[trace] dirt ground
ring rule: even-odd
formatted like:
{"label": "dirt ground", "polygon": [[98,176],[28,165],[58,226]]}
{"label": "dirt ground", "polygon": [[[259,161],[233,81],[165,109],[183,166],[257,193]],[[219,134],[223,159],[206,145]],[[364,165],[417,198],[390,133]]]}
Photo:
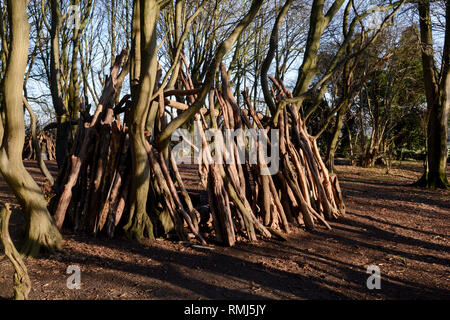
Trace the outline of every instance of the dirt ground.
{"label": "dirt ground", "polygon": [[[275,240],[239,244],[232,248],[211,245],[210,249],[198,248],[182,243],[164,240],[141,244],[123,239],[94,238],[65,234],[64,252],[26,261],[32,284],[30,299],[326,299],[450,299],[450,193],[445,191],[433,191],[407,186],[419,177],[422,169],[419,163],[406,162],[396,165],[389,176],[382,168],[364,169],[341,165],[337,168],[347,207],[347,217],[331,223],[333,230],[329,231],[322,228],[310,233],[297,228],[285,243]],[[9,298],[13,295],[12,286],[13,268],[8,261],[0,257],[0,298]],[[78,265],[81,270],[81,289],[69,290],[65,284],[69,275],[65,273],[69,265]],[[369,290],[366,286],[368,265],[378,265],[381,272],[381,289]],[[13,196],[4,182],[0,180],[0,202],[13,202]],[[24,221],[19,210],[13,212],[11,230],[19,230]],[[185,170],[185,176],[194,192],[198,192],[194,174]],[[30,171],[41,184],[43,179],[34,163],[27,162]],[[14,233],[14,237],[20,239],[20,233]],[[53,162],[51,169],[57,170]]]}

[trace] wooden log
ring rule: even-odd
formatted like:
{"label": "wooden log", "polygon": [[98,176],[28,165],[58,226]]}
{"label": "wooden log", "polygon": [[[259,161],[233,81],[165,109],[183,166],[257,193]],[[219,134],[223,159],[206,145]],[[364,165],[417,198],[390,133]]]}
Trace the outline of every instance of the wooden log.
{"label": "wooden log", "polygon": [[82,164],[86,159],[88,155],[88,150],[95,134],[95,130],[94,126],[96,125],[103,110],[105,105],[107,108],[113,100],[116,91],[117,79],[120,67],[121,67],[127,54],[127,50],[123,50],[121,54],[116,59],[110,75],[107,81],[103,92],[95,113],[90,123],[85,125],[86,129],[83,139],[76,142],[81,146],[78,156],[74,154],[71,157],[72,164],[68,182],[65,184],[63,192],[59,200],[54,216],[56,224],[60,230],[63,224],[68,206],[72,197],[72,189],[76,183]]}
{"label": "wooden log", "polygon": [[[128,177],[122,189],[122,191],[121,195],[117,204],[117,206],[111,206],[110,214],[115,211],[115,217],[114,226],[116,227],[119,223],[126,205],[126,202],[128,198],[130,183],[131,185],[131,177],[129,174]],[[110,234],[112,234],[111,232],[110,230]],[[112,235],[109,236],[112,237]]]}
{"label": "wooden log", "polygon": [[105,176],[108,174],[107,166],[110,159],[111,131],[113,120],[113,109],[108,107],[106,119],[102,122],[98,139],[97,154],[95,160],[96,166],[93,182],[90,188],[90,203],[88,211],[88,228],[95,234],[99,225],[99,218],[103,219],[107,217],[98,213],[101,212],[102,202],[104,201],[105,193],[103,189],[104,186],[108,186]]}
{"label": "wooden log", "polygon": [[82,201],[78,201],[75,206],[75,214],[74,221],[75,219],[74,228],[75,232],[81,231],[83,229],[82,222],[82,215],[84,207],[83,203],[87,199],[88,179],[88,172],[87,174],[88,167],[86,163],[85,162],[82,166],[80,176],[79,186],[80,190],[80,200],[84,200]]}
{"label": "wooden log", "polygon": [[14,298],[17,300],[26,300],[31,290],[31,282],[29,278],[26,266],[24,263],[20,254],[17,250],[11,239],[9,232],[8,226],[11,213],[10,209],[9,204],[5,204],[0,210],[0,238],[3,245],[5,254],[12,264],[15,270],[14,275]]}
{"label": "wooden log", "polygon": [[184,111],[188,109],[189,107],[188,105],[174,100],[166,99],[164,100],[165,104],[169,106],[177,109],[180,110]]}
{"label": "wooden log", "polygon": [[219,220],[219,210],[217,198],[217,194],[215,193],[214,180],[213,175],[209,172],[212,170],[208,170],[208,178],[206,188],[208,195],[209,208],[212,215],[214,231],[215,231],[215,235],[216,239],[219,243],[223,243],[224,242],[222,226]]}
{"label": "wooden log", "polygon": [[191,198],[188,192],[185,187],[184,183],[180,174],[178,168],[177,164],[171,153],[169,154],[171,165],[172,170],[174,173],[174,175],[179,187],[181,193],[188,208],[189,212],[188,211],[189,215],[190,216],[196,230],[198,230],[198,224],[200,220],[200,215],[198,211],[194,208]]}
{"label": "wooden log", "polygon": [[[321,203],[324,208],[324,214],[328,219],[332,219],[333,215],[333,208],[329,202],[327,194],[320,178],[319,170],[316,161],[317,161],[307,138],[305,136],[305,132],[302,130],[300,125],[291,127],[293,128],[294,135],[300,148],[304,151],[305,158],[308,163],[311,170],[311,174],[314,180],[314,184],[316,185],[319,192],[319,198]],[[295,122],[299,124],[299,119],[296,114],[293,108],[288,108]]]}
{"label": "wooden log", "polygon": [[216,225],[218,224],[221,226],[217,228],[216,232],[220,231],[222,232],[221,239],[223,243],[229,246],[233,246],[236,240],[235,234],[234,227],[231,215],[231,211],[229,205],[228,197],[225,192],[224,183],[222,178],[214,162],[210,167],[210,185],[213,189],[213,193],[215,197],[216,201],[215,210],[216,210],[217,220]]}
{"label": "wooden log", "polygon": [[271,194],[270,183],[267,175],[261,175],[261,180],[263,195],[263,202],[264,218],[264,222],[265,226],[269,226],[271,222],[271,202],[272,204]]}
{"label": "wooden log", "polygon": [[163,173],[168,183],[169,189],[171,192],[175,203],[182,216],[186,222],[191,231],[198,239],[198,240],[204,244],[206,244],[206,242],[199,232],[198,227],[198,222],[196,225],[183,207],[168,169],[163,155],[160,152],[159,163]]}
{"label": "wooden log", "polygon": [[345,215],[345,210],[346,210],[344,202],[343,197],[338,178],[337,177],[335,174],[330,174],[330,179],[333,186],[333,190],[338,204],[340,214],[343,215]]}
{"label": "wooden log", "polygon": [[159,188],[160,193],[161,191],[161,196],[167,208],[172,220],[175,227],[175,230],[179,238],[184,241],[188,241],[187,235],[183,227],[183,223],[181,217],[176,213],[173,197],[170,190],[161,167],[154,154],[153,147],[146,141],[145,145],[149,160],[151,169],[156,178]]}
{"label": "wooden log", "polygon": [[70,156],[71,162],[71,168],[67,183],[64,185],[64,189],[62,194],[59,200],[57,208],[54,215],[56,225],[61,229],[63,224],[68,206],[72,197],[72,189],[75,185],[77,181],[79,172],[80,172],[82,161],[80,161],[81,158],[84,160],[87,156],[87,149],[90,143],[86,143],[80,155],[81,157],[77,157],[74,155]]}
{"label": "wooden log", "polygon": [[[98,223],[96,229],[96,230],[101,231],[106,223],[108,216],[111,221],[109,223],[109,228],[113,227],[113,221],[115,221],[115,214],[111,215],[111,209],[117,201],[118,195],[123,182],[126,178],[124,177],[126,170],[127,162],[126,164],[128,149],[128,139],[124,133],[119,139],[121,140],[120,145],[115,152],[111,158],[115,156],[114,167],[110,165],[110,169],[114,171],[109,189],[105,200],[99,215]],[[111,140],[114,141],[118,139],[117,135],[116,138]],[[112,143],[113,145],[116,143]]]}
{"label": "wooden log", "polygon": [[195,89],[185,90],[179,90],[177,89],[164,91],[164,97],[175,96],[190,96],[196,94],[198,94],[201,90],[201,88],[193,88]]}

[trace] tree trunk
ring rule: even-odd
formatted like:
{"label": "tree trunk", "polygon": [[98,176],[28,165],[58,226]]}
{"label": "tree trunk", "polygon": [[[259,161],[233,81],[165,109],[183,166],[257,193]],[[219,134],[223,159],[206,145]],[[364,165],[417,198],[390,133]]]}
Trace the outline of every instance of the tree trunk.
{"label": "tree trunk", "polygon": [[28,0],[9,0],[8,5],[9,17],[11,32],[11,50],[7,63],[5,76],[2,89],[4,97],[3,120],[0,125],[0,134],[3,141],[0,151],[0,170],[4,178],[16,196],[19,203],[24,211],[27,222],[27,234],[23,252],[27,255],[37,255],[42,247],[49,250],[59,247],[62,238],[56,226],[47,209],[47,203],[41,190],[23,165],[22,156],[22,150],[25,138],[23,99],[22,91],[24,75],[27,62],[29,31],[26,8]]}
{"label": "tree trunk", "polygon": [[131,138],[133,168],[132,209],[130,213],[130,220],[126,228],[127,234],[130,238],[134,238],[140,240],[147,234],[150,239],[154,239],[153,226],[147,213],[147,199],[149,190],[150,174],[150,165],[147,152],[145,146],[146,141],[145,132],[145,128],[147,116],[149,109],[151,95],[155,86],[158,63],[157,58],[156,27],[159,15],[159,6],[157,0],[134,0],[140,2],[135,4],[135,10],[134,17],[140,16],[140,27],[133,32],[140,33],[135,35],[140,41],[135,41],[137,46],[140,42],[140,47],[133,47],[133,54],[139,54],[143,57],[141,63],[139,85],[138,83],[137,91],[133,96],[133,104],[131,112],[130,130]]}
{"label": "tree trunk", "polygon": [[[314,77],[318,72],[317,64],[318,60],[318,54],[322,35],[325,29],[338,11],[344,2],[344,0],[335,0],[324,14],[325,0],[314,0],[312,4],[309,25],[309,31],[306,43],[304,58],[302,64],[299,69],[297,82],[293,91],[293,96],[297,97],[305,93],[308,89]],[[301,100],[297,102],[297,106],[301,106]]]}
{"label": "tree trunk", "polygon": [[331,173],[334,173],[334,160],[335,152],[337,148],[339,142],[339,138],[341,131],[343,123],[343,117],[347,109],[348,100],[346,100],[341,103],[345,104],[340,108],[336,117],[336,123],[333,129],[333,135],[327,150],[326,161],[326,165],[328,169]]}
{"label": "tree trunk", "polygon": [[19,252],[17,251],[15,246],[11,239],[8,228],[11,212],[8,204],[4,205],[6,206],[0,209],[0,239],[4,247],[5,254],[11,262],[15,270],[14,277],[14,300],[26,300],[31,289],[31,284],[26,267]]}
{"label": "tree trunk", "polygon": [[50,89],[54,108],[56,113],[57,121],[56,148],[56,158],[59,169],[61,168],[68,153],[69,146],[68,141],[70,130],[70,120],[62,98],[60,82],[60,68],[61,70],[59,59],[60,59],[59,40],[61,20],[59,9],[59,0],[51,0],[50,6],[51,8],[51,26],[50,35],[51,39],[50,66]]}
{"label": "tree trunk", "polygon": [[436,69],[434,61],[432,30],[432,26],[429,1],[419,1],[418,5],[420,20],[420,33],[422,45],[422,60],[426,94],[428,113],[427,144],[427,162],[424,174],[416,185],[432,188],[449,188],[449,183],[446,175],[447,147],[446,142],[448,126],[448,116],[450,104],[448,98],[449,95],[450,75],[450,5],[447,1],[446,8],[446,27],[444,51],[442,62],[442,67],[439,79],[436,78]]}
{"label": "tree trunk", "polygon": [[[29,113],[30,118],[31,136],[33,149],[34,149],[37,162],[42,174],[46,177],[47,181],[50,183],[50,187],[54,185],[54,178],[50,173],[42,157],[40,146],[37,136],[37,118],[30,105],[25,97],[23,97],[23,102],[25,107]],[[50,156],[50,150],[47,150],[47,151]]]}
{"label": "tree trunk", "polygon": [[267,73],[268,73],[271,64],[278,46],[278,31],[284,18],[288,11],[292,3],[292,0],[287,0],[278,15],[271,33],[269,48],[267,55],[261,66],[261,75],[260,73],[261,86],[266,104],[272,115],[276,114],[276,107],[272,97],[269,89]]}

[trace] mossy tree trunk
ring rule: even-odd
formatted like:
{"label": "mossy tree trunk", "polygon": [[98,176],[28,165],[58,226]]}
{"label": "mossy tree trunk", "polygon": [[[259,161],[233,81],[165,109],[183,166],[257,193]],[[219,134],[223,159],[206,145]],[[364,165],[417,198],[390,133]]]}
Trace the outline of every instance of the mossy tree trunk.
{"label": "mossy tree trunk", "polygon": [[17,250],[14,244],[11,239],[8,228],[11,212],[8,203],[4,207],[0,208],[0,239],[3,245],[6,255],[13,265],[15,271],[14,274],[14,300],[26,300],[31,289],[31,284],[26,267],[19,252]]}
{"label": "mossy tree trunk", "polygon": [[268,78],[268,73],[276,52],[278,44],[278,32],[283,21],[293,1],[291,0],[287,0],[284,5],[281,9],[276,19],[274,26],[272,30],[270,39],[269,44],[269,49],[267,55],[262,64],[260,77],[261,85],[265,101],[271,114],[276,114],[276,107],[272,97],[269,89]]}
{"label": "mossy tree trunk", "polygon": [[[133,57],[132,76],[132,80],[136,82],[132,94],[133,103],[130,116],[130,128],[132,151],[133,179],[132,206],[130,212],[130,219],[126,229],[128,236],[135,239],[140,240],[147,234],[148,238],[154,239],[153,226],[151,221],[147,213],[147,200],[149,188],[150,176],[150,165],[147,152],[145,146],[146,141],[145,132],[145,126],[151,98],[155,84],[157,73],[158,64],[157,57],[157,39],[156,28],[160,10],[158,1],[154,0],[136,0],[134,4],[133,20],[134,24],[133,32],[135,32],[133,39],[134,46],[132,50]],[[139,79],[135,78],[139,70]]]}
{"label": "mossy tree trunk", "polygon": [[[325,0],[314,0],[312,4],[310,19],[310,24],[303,62],[299,69],[299,75],[295,87],[292,94],[297,97],[305,93],[308,89],[313,79],[319,71],[317,66],[318,60],[318,56],[322,35],[325,29],[344,3],[344,0],[335,0],[324,14]],[[301,101],[298,101],[297,105],[301,106]]]}
{"label": "mossy tree trunk", "polygon": [[446,3],[446,26],[444,52],[442,59],[441,72],[437,72],[434,60],[432,25],[430,10],[430,1],[419,1],[418,5],[420,20],[420,32],[422,47],[422,60],[425,84],[428,113],[427,138],[427,160],[425,172],[416,185],[432,188],[448,188],[450,187],[446,174],[447,150],[446,140],[448,132],[448,119],[450,103],[449,99],[450,91],[450,2]]}
{"label": "mossy tree trunk", "polygon": [[9,0],[8,5],[8,14],[11,34],[10,53],[7,62],[5,78],[3,79],[2,92],[4,97],[0,125],[0,136],[2,143],[0,150],[0,170],[4,178],[14,193],[25,214],[27,221],[27,233],[25,245],[22,252],[27,255],[37,255],[41,248],[52,250],[60,245],[62,238],[54,222],[47,209],[47,203],[41,190],[23,165],[22,156],[22,149],[25,138],[23,98],[22,88],[27,60],[29,36],[29,26],[26,9],[28,1],[24,0]]}
{"label": "mossy tree trunk", "polygon": [[63,165],[65,159],[68,153],[69,143],[68,139],[70,132],[70,118],[64,103],[62,96],[62,91],[60,79],[61,66],[59,61],[60,57],[59,40],[62,16],[59,10],[59,0],[51,0],[50,4],[51,16],[50,42],[51,46],[50,53],[50,77],[49,82],[53,105],[56,113],[57,123],[56,148],[56,158],[59,168]]}

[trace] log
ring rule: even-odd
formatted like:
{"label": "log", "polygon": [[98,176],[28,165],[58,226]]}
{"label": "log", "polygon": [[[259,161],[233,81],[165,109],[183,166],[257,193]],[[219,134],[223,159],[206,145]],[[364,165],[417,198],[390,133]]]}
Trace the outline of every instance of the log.
{"label": "log", "polygon": [[6,257],[9,259],[13,266],[15,271],[13,276],[14,280],[14,300],[26,300],[31,290],[31,282],[29,278],[26,266],[24,263],[20,254],[13,243],[10,236],[8,227],[11,214],[10,208],[9,204],[5,204],[0,210],[0,235],[1,241],[3,245]]}
{"label": "log", "polygon": [[72,154],[71,157],[71,170],[68,181],[65,185],[63,192],[60,197],[56,210],[54,214],[55,221],[59,229],[61,229],[72,197],[72,189],[75,185],[78,179],[82,163],[84,163],[88,155],[88,151],[93,140],[96,134],[95,125],[98,123],[100,115],[113,101],[117,83],[117,76],[127,54],[127,50],[123,50],[121,54],[116,59],[110,75],[107,81],[98,106],[90,122],[84,126],[87,128],[82,141],[78,140],[76,144],[81,145],[79,155]]}

